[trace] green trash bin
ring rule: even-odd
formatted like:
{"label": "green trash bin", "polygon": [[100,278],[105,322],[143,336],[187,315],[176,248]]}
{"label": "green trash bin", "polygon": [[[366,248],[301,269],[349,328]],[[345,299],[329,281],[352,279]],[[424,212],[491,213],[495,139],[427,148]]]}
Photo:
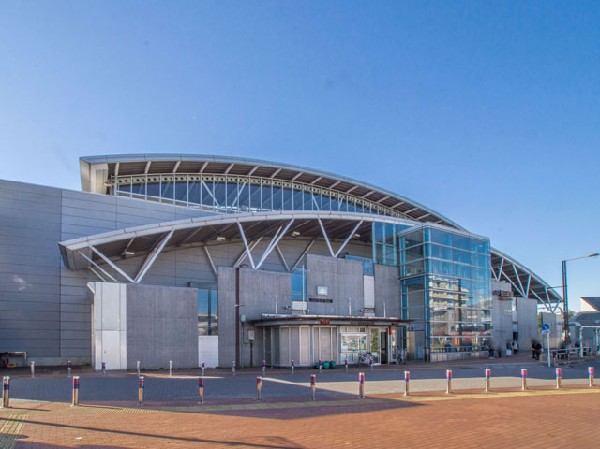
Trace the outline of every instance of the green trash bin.
{"label": "green trash bin", "polygon": [[336,367],[336,362],[332,360],[332,361],[329,362],[330,366],[331,369],[335,369]]}
{"label": "green trash bin", "polygon": [[330,362],[328,361],[323,361],[322,366],[323,364],[323,369],[329,369],[330,367]]}

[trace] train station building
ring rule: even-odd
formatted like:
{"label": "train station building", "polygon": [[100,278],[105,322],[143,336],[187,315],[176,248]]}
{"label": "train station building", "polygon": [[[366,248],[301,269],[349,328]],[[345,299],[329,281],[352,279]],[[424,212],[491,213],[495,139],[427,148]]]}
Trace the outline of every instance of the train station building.
{"label": "train station building", "polygon": [[489,346],[502,347],[515,340],[526,346],[537,336],[537,308],[542,304],[552,309],[561,298],[534,272],[490,245],[488,237],[471,233],[457,223],[415,201],[373,185],[323,171],[272,162],[221,156],[161,154],[81,157],[80,161],[82,189],[78,191],[0,180],[0,221],[2,228],[0,252],[0,354],[24,353],[39,365],[63,364],[67,360],[99,368],[104,361],[109,369],[133,369],[139,359],[146,368],[186,367],[209,366],[260,366],[263,359],[271,367],[312,366],[320,361],[357,363],[366,353],[380,364],[395,363],[401,348],[412,359],[432,361],[485,356]]}

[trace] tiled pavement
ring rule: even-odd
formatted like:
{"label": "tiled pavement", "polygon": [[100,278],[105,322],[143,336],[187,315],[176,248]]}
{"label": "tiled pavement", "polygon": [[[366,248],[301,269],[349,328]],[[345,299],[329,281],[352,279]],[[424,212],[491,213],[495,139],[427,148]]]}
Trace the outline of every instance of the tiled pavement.
{"label": "tiled pavement", "polygon": [[[12,388],[11,409],[0,409],[0,448],[178,448],[231,447],[264,448],[461,447],[510,448],[599,447],[600,387],[589,388],[582,369],[558,391],[554,386],[553,369],[548,376],[536,375],[529,391],[520,391],[517,367],[500,368],[498,364],[493,371],[507,370],[503,383],[497,378],[492,393],[482,394],[481,366],[453,369],[462,375],[463,385],[454,383],[455,393],[447,397],[440,389],[446,384],[437,379],[444,367],[431,370],[423,368],[422,388],[406,399],[402,394],[403,386],[398,369],[368,373],[367,399],[356,399],[355,372],[318,373],[319,387],[316,402],[308,401],[303,380],[266,373],[264,402],[255,402],[253,386],[256,373],[242,374],[234,378],[212,374],[213,382],[221,382],[217,393],[206,395],[207,402],[199,406],[195,381],[180,374],[174,379],[159,373],[151,373],[155,380],[164,382],[140,408],[134,398],[119,397],[135,380],[135,375],[120,373],[109,374],[116,395],[82,395],[81,406],[72,408],[65,399],[45,401],[19,393],[20,388],[27,387],[41,393],[49,389],[62,394],[59,387],[69,381],[60,374],[35,379],[15,378],[16,388]],[[95,373],[82,373],[82,388],[101,387],[103,379]],[[184,391],[166,401],[161,395],[170,395],[179,390]],[[410,367],[413,374],[419,372],[419,367]],[[298,378],[309,373],[296,373]]]}

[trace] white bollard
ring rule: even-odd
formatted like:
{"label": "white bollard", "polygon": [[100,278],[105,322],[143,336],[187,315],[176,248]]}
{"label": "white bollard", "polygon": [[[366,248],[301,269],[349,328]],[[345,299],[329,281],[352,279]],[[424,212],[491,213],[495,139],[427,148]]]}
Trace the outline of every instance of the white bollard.
{"label": "white bollard", "polygon": [[262,377],[260,376],[258,376],[256,380],[257,396],[257,402],[262,402]]}
{"label": "white bollard", "polygon": [[446,394],[451,394],[452,392],[452,370],[448,369],[446,371],[446,379],[447,383]]}
{"label": "white bollard", "polygon": [[140,376],[141,374],[141,361],[138,360],[136,363],[137,369],[137,375]]}
{"label": "white bollard", "polygon": [[562,370],[561,368],[557,368],[555,369],[556,379],[556,388],[558,389],[562,387]]}
{"label": "white bollard", "polygon": [[232,361],[232,376],[235,376],[236,369],[236,365],[235,361]]}
{"label": "white bollard", "polygon": [[485,371],[485,391],[486,393],[490,392],[491,371],[491,370],[492,369],[487,368]]}
{"label": "white bollard", "polygon": [[71,376],[72,366],[72,362],[69,360],[67,363],[67,377],[70,378]]}
{"label": "white bollard", "polygon": [[169,376],[172,376],[173,364],[172,360],[170,360],[169,363]]}
{"label": "white bollard", "polygon": [[198,381],[199,391],[199,396],[200,400],[199,402],[201,405],[204,401],[204,379],[201,377],[200,376]]}
{"label": "white bollard", "polygon": [[3,408],[9,408],[9,402],[10,382],[10,377],[8,376],[4,376],[3,379],[3,400],[2,404]]}
{"label": "white bollard", "polygon": [[311,396],[311,400],[316,400],[316,376],[315,374],[311,374],[310,377],[310,386]]}
{"label": "white bollard", "polygon": [[35,378],[35,361],[32,361],[30,367],[31,365],[31,377],[34,378]]}
{"label": "white bollard", "polygon": [[364,399],[365,397],[365,374],[362,372],[360,372],[359,375],[359,397],[360,399]]}
{"label": "white bollard", "polygon": [[79,395],[80,377],[78,376],[74,376],[73,379],[72,403],[72,406],[78,406],[79,404]]}
{"label": "white bollard", "polygon": [[205,374],[205,362],[202,362],[201,365],[201,376],[204,376]]}

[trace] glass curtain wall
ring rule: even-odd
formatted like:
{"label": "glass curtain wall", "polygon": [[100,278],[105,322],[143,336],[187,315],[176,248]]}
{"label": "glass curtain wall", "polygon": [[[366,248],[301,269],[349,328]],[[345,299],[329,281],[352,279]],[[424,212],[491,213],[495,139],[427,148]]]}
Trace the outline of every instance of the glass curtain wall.
{"label": "glass curtain wall", "polygon": [[304,184],[293,182],[287,182],[270,179],[218,176],[214,175],[167,174],[163,175],[122,176],[113,181],[113,193],[117,195],[169,203],[185,206],[218,210],[224,212],[285,210],[330,211],[369,213],[384,215],[401,216],[397,212],[365,199]]}
{"label": "glass curtain wall", "polygon": [[198,336],[218,336],[218,311],[217,290],[210,288],[198,288],[198,295],[197,303],[198,313]]}
{"label": "glass curtain wall", "polygon": [[427,225],[420,225],[416,228],[379,223],[373,223],[373,257],[376,263],[393,266],[398,264],[401,283],[402,318],[412,321],[409,332],[400,336],[402,346],[410,349],[413,357],[420,359],[428,358],[434,354],[458,352],[469,352],[483,350],[491,338],[491,311],[490,248],[488,239]]}

